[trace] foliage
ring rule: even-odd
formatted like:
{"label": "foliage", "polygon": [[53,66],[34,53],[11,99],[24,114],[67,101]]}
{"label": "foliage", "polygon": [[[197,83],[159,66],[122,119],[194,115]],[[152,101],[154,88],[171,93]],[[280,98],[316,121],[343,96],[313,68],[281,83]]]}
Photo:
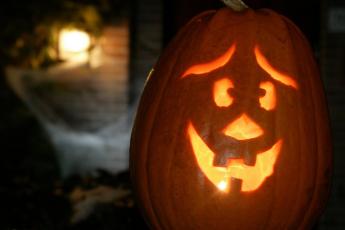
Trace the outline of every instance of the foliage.
{"label": "foliage", "polygon": [[126,3],[119,3],[119,1],[99,0],[81,0],[77,1],[67,0],[52,0],[48,1],[40,0],[29,0],[24,2],[17,0],[13,0],[3,5],[0,10],[1,19],[0,24],[2,29],[0,33],[2,40],[0,47],[1,64],[6,65],[13,65],[25,68],[33,69],[46,67],[59,61],[57,54],[57,38],[58,32],[61,27],[69,27],[74,26],[85,30],[95,36],[99,34],[103,24],[110,18],[114,9],[122,12],[125,7]]}

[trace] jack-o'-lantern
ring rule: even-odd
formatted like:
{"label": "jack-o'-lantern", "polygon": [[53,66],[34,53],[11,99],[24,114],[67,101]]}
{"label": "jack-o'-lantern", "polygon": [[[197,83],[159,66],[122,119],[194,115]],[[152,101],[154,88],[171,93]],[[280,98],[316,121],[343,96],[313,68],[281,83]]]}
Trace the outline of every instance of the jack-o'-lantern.
{"label": "jack-o'-lantern", "polygon": [[257,10],[247,9],[237,13],[228,7],[217,11],[206,12],[191,20],[178,34],[159,59],[146,84],[138,110],[131,140],[131,172],[138,200],[151,227],[155,229],[309,229],[320,215],[328,195],[331,166],[331,150],[327,110],[320,77],[310,49],[306,40],[294,24],[284,17],[270,10]]}

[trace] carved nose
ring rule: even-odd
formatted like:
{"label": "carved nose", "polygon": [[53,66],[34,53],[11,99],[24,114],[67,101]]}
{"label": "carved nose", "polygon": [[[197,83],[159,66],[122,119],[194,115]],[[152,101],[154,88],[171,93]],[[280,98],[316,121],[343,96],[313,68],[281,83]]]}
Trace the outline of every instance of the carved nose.
{"label": "carved nose", "polygon": [[261,127],[257,124],[244,113],[242,115],[237,118],[232,122],[225,127],[222,132],[227,136],[231,137],[237,140],[246,140],[255,138],[260,136],[264,133]]}

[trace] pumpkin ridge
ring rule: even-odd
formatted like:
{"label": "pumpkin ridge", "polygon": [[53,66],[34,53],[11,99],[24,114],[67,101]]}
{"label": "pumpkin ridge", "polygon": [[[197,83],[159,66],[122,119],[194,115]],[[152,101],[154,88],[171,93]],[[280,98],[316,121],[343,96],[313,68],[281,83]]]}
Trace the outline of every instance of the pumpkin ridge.
{"label": "pumpkin ridge", "polygon": [[[295,216],[301,208],[300,207],[300,201],[302,197],[300,193],[298,193],[294,200],[293,204],[290,208],[290,215],[286,218],[285,222],[294,224],[294,226],[290,226],[288,227],[296,228],[296,227],[300,221]],[[298,145],[298,151],[299,153],[297,154],[298,158],[297,163],[298,161],[298,167],[297,171],[300,172],[304,170],[304,169],[301,165],[302,160],[303,156],[303,147],[299,142]],[[285,28],[289,31],[287,34],[288,39],[286,39],[289,43],[288,45],[290,50],[295,50],[295,46],[292,41],[292,36],[293,36],[289,30],[289,26],[288,28],[289,23],[283,21],[284,23]],[[297,178],[294,179],[298,180],[298,182],[296,187],[296,191],[301,191],[301,188],[303,188],[302,183],[302,177],[305,175],[302,173],[299,174]],[[302,118],[302,116],[298,116],[297,119],[297,123],[296,130],[300,130],[304,126],[304,122]],[[297,74],[301,74],[299,64],[297,64]],[[298,103],[297,109],[299,109],[301,103],[299,100]],[[292,59],[295,59],[295,51],[291,54],[293,55]],[[297,132],[299,136],[298,140],[302,138],[301,137],[300,132]],[[299,76],[295,76],[297,79],[301,76],[297,75]],[[302,85],[299,90],[303,90]]]}
{"label": "pumpkin ridge", "polygon": [[[316,183],[315,182],[316,177],[314,176],[313,180],[313,184],[312,185],[314,189],[312,190],[313,194],[310,196],[308,196],[308,200],[306,208],[307,209],[303,212],[304,216],[307,211],[309,206],[312,201],[314,195]],[[289,32],[290,40],[293,41],[293,37],[296,33],[291,32],[291,26],[292,22],[286,21],[286,25]],[[296,43],[292,43],[292,45],[294,49],[292,50],[299,50],[298,54],[294,53],[297,57],[297,54],[300,58],[302,54],[304,57],[305,55],[304,49],[303,51],[297,47],[296,48]],[[298,199],[295,205],[294,212],[292,213],[298,213],[299,208],[297,204],[301,202],[299,201],[304,198],[299,193]],[[301,229],[304,229],[302,222],[304,217],[300,216],[301,217],[295,217],[295,219],[299,221],[297,222]],[[305,66],[300,66],[299,64],[298,68],[300,72],[301,70],[301,75],[303,72],[305,76],[306,75]],[[308,97],[313,99],[313,92],[312,86],[310,90]],[[308,78],[306,78],[308,86],[311,82],[312,83],[310,78],[308,75]],[[315,108],[314,103],[310,109],[310,111],[316,111]],[[313,124],[317,123],[316,122],[315,116],[312,116]],[[301,186],[301,177],[299,177],[299,189]],[[313,174],[313,175],[315,175],[315,169],[316,171],[318,167],[314,167]],[[301,151],[300,158],[304,157],[303,156],[303,151]],[[313,163],[314,165],[316,160],[317,162],[317,158],[312,159],[315,161]],[[313,126],[313,132],[315,132],[315,126]],[[313,138],[316,143],[316,137],[313,137]],[[317,151],[317,149],[314,145],[315,151]],[[299,40],[299,42],[301,42],[301,38],[297,40]],[[302,162],[301,160],[298,162]],[[292,218],[291,215],[290,218]]]}
{"label": "pumpkin ridge", "polygon": [[[322,165],[325,163],[319,161],[319,158],[324,158],[321,156],[326,156],[326,154],[319,150],[319,146],[318,148],[316,148],[318,157],[315,158],[316,163],[317,167],[315,167],[315,171],[318,171],[314,174],[316,175],[314,181],[314,186],[312,198],[308,209],[302,221],[302,226],[307,227],[312,227],[306,225],[306,222],[315,222],[315,220],[308,220],[309,216],[311,215],[310,213],[315,205],[317,206],[318,194],[320,187],[317,182],[319,178],[319,177],[323,178],[322,170],[320,170],[320,164]],[[299,28],[293,25],[295,24],[290,24],[290,29],[295,31],[295,33],[300,39],[304,44],[304,47],[310,51],[311,51],[309,44],[306,42],[306,38],[303,35]],[[321,138],[317,137],[323,132],[319,132],[320,127],[320,123],[316,116],[315,112],[314,114],[314,118],[316,122],[313,123],[317,124],[315,128],[316,132],[316,134],[315,138],[317,139],[316,142],[319,145],[319,139],[323,140],[323,138]],[[314,108],[318,108],[316,100],[317,97],[314,95],[319,95],[315,93],[314,86],[311,90],[313,101]],[[325,102],[326,102],[326,98],[323,96],[321,96],[321,100]],[[308,59],[312,59],[312,61],[314,61],[314,57],[308,57]],[[290,22],[289,18],[285,18],[285,20]],[[315,87],[322,88],[319,84]],[[313,70],[309,68],[309,72],[313,72]],[[319,77],[321,79],[317,79],[321,82],[323,80]],[[319,206],[325,206],[324,204],[320,204]],[[319,73],[318,69],[315,65],[315,68],[313,68],[318,70]],[[322,215],[318,212],[318,216]],[[324,115],[327,117],[328,113]],[[329,190],[328,188],[328,192],[329,194]],[[315,216],[314,219],[316,219]],[[322,175],[317,175],[320,174]]]}
{"label": "pumpkin ridge", "polygon": [[[259,9],[257,15],[258,15],[258,19],[264,18],[271,17],[269,23],[273,25],[269,27],[264,26],[268,23],[267,21],[263,22],[262,20],[256,20],[259,24],[259,28],[263,30],[271,35],[276,38],[283,43],[288,39],[289,35],[289,33],[285,30],[287,29],[287,25],[282,15],[272,10],[268,9]],[[273,26],[273,30],[272,32],[272,28]]]}
{"label": "pumpkin ridge", "polygon": [[[304,197],[299,192],[298,195],[291,210],[292,216],[291,214],[287,220],[288,223],[293,223],[297,226],[293,226],[294,228],[298,227],[304,229],[301,225],[303,221],[303,216],[300,215],[296,216],[299,212],[302,212],[300,205],[301,201]],[[306,53],[296,47],[296,42],[292,42],[294,40],[296,40],[294,31],[291,30],[291,26],[292,22],[288,21],[285,21],[287,30],[289,31],[289,41],[291,41],[291,45],[293,51],[298,50],[298,56],[300,57]],[[310,81],[310,75],[306,74],[305,67],[298,64],[297,69],[299,74],[304,76],[306,80],[305,85],[309,85]],[[303,190],[302,182],[304,173],[300,173],[302,174],[298,178],[298,184],[297,191],[301,191],[301,187]],[[301,159],[306,156],[303,155],[304,150],[302,149],[300,149],[300,154],[298,154],[299,158],[298,162],[305,162]],[[312,196],[308,196],[308,201],[305,203],[307,204],[304,208],[308,209],[310,205],[312,198],[313,194]],[[300,116],[298,119],[299,123],[298,128],[303,127],[304,123]],[[310,91],[306,91],[309,93],[307,97],[309,98],[313,98],[312,89]],[[311,113],[315,112],[315,108],[313,104],[309,111]],[[315,186],[315,177],[314,177],[312,185],[313,189]],[[299,163],[298,165],[300,169],[305,170]],[[315,117],[313,116],[313,122],[311,122],[315,124]],[[294,51],[293,55],[295,58],[297,54]],[[313,128],[313,134],[315,131],[315,127],[311,127]],[[317,151],[317,150],[313,145],[312,147]],[[306,212],[304,210],[303,214],[304,216]],[[313,137],[314,141],[315,143],[315,137]],[[301,108],[304,105],[300,105]],[[314,167],[314,173],[316,168]],[[314,161],[317,159],[313,159]],[[302,147],[301,145],[298,146]],[[303,88],[300,89],[303,90]],[[300,171],[302,170],[297,170]],[[314,194],[314,189],[313,192]]]}
{"label": "pumpkin ridge", "polygon": [[[169,76],[171,77],[166,78],[165,82],[161,88],[162,88],[163,93],[159,93],[160,97],[159,101],[155,103],[157,103],[155,115],[158,114],[159,109],[162,102],[164,98],[164,96],[167,92],[164,90],[166,89],[168,84],[173,80],[174,80],[171,73],[174,73],[177,68],[177,64],[179,60],[177,55],[173,55],[177,57],[175,57],[175,61],[173,63],[175,64],[171,64],[171,69],[169,72]],[[183,37],[186,36],[186,31],[188,31],[189,27],[198,20],[202,18],[210,16],[214,11],[209,11],[199,15],[194,18],[194,21],[192,21],[185,26],[183,27],[182,31],[179,32],[176,38],[176,40],[183,40]],[[153,121],[151,126],[150,139],[149,137],[150,140],[154,132],[151,131],[155,129],[155,118],[153,118]],[[176,50],[172,51],[174,54],[183,51],[183,49],[184,45],[181,45],[179,50],[181,50],[179,52],[175,51]],[[151,144],[149,142],[147,152],[150,153],[150,148]],[[149,175],[149,166],[146,166],[147,175]],[[153,205],[153,211],[156,213],[156,208]],[[158,222],[160,218],[157,218],[159,216],[156,214],[155,215]],[[171,42],[171,47],[173,47],[174,41],[172,44]],[[189,42],[187,41],[189,40],[184,40],[185,43]],[[152,186],[148,186],[148,188],[152,188]],[[150,180],[148,180],[149,185],[150,184]],[[168,50],[167,53],[171,53]],[[157,73],[157,71],[155,75],[159,74]],[[149,202],[153,204],[155,203],[151,202]],[[154,80],[153,77],[152,80]],[[168,56],[170,55],[165,55]]]}

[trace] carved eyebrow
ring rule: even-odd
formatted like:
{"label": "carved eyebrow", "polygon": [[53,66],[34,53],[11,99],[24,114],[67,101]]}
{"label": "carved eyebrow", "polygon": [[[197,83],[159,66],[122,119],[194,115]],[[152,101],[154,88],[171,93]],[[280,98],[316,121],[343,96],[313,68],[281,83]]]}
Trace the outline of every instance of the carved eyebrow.
{"label": "carved eyebrow", "polygon": [[266,58],[262,53],[257,45],[256,45],[254,49],[256,60],[259,66],[270,75],[273,79],[286,85],[289,86],[293,87],[294,89],[298,89],[298,85],[295,80],[291,77],[279,71],[270,64]]}
{"label": "carved eyebrow", "polygon": [[208,73],[223,66],[229,62],[234,53],[236,49],[236,44],[233,44],[223,55],[219,57],[214,60],[207,63],[200,64],[194,65],[187,69],[183,74],[181,78],[184,78],[188,76],[188,75],[197,74],[201,74]]}

